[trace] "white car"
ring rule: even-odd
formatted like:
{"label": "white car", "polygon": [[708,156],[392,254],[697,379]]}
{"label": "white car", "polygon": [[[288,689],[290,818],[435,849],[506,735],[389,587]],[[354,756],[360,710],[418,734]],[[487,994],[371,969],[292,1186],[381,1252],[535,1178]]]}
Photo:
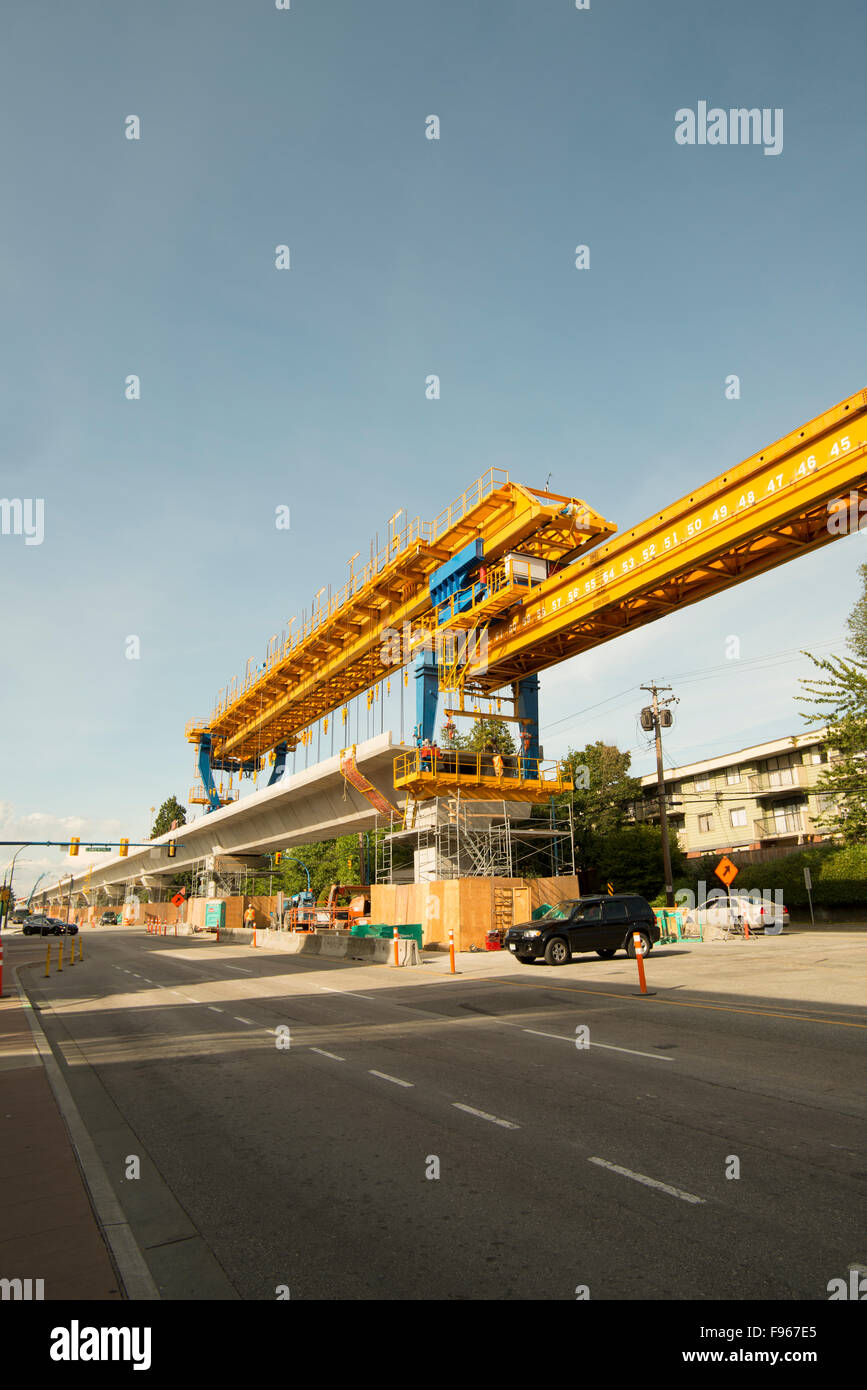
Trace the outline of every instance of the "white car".
{"label": "white car", "polygon": [[730,899],[713,899],[706,905],[687,911],[685,915],[685,924],[693,926],[717,926],[733,933],[742,932],[745,923],[751,933],[778,934],[789,926],[789,910],[783,906],[778,908],[774,900],[769,898],[757,899],[747,896],[732,894]]}

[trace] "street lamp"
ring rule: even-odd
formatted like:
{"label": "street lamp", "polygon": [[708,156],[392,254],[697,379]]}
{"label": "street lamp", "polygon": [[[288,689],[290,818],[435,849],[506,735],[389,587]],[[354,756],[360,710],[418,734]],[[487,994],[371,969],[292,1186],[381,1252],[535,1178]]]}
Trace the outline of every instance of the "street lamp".
{"label": "street lamp", "polygon": [[[9,906],[12,896],[12,887],[14,872],[15,862],[18,856],[24,849],[29,848],[29,845],[22,845],[15,853],[12,858],[9,870],[8,885],[8,896],[4,893],[4,898],[2,906],[2,917],[0,917],[0,926],[6,926],[9,916]],[[4,878],[4,888],[7,888],[7,883]]]}
{"label": "street lamp", "polygon": [[290,859],[299,864],[304,870],[307,877],[308,892],[311,892],[311,882],[309,870],[304,862],[299,859],[298,857],[284,852],[284,857]]}

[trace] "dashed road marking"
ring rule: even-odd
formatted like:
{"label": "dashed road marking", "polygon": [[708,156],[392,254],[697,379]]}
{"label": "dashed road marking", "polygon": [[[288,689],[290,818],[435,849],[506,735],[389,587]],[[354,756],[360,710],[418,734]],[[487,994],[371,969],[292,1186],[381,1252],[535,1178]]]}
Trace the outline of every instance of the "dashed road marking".
{"label": "dashed road marking", "polygon": [[519,1125],[497,1117],[490,1114],[461,1103],[453,1102],[453,1106],[465,1112],[486,1120],[504,1128],[513,1129],[520,1129]]}
{"label": "dashed road marking", "polygon": [[239,967],[226,963],[226,968],[234,970],[241,973],[254,973],[250,970],[242,967]]}
{"label": "dashed road marking", "polygon": [[[767,1009],[754,1009],[694,1000],[679,1000],[664,998],[658,994],[647,998],[659,1005],[721,1011],[802,1022],[811,1022],[867,1030],[867,1024],[808,1015],[802,1013],[771,1011]],[[559,992],[578,993],[611,998],[626,1002],[636,996],[608,991],[594,990],[573,986],[536,983],[528,980],[500,979],[497,983],[535,989],[542,988]]]}
{"label": "dashed road marking", "polygon": [[[665,1062],[673,1062],[674,1058],[659,1055],[613,1045],[591,1042],[587,1046],[627,1053]],[[574,1045],[575,1039],[564,1035],[558,1035],[525,1028],[524,1032],[544,1037],[555,1038],[569,1042]]]}
{"label": "dashed road marking", "polygon": [[415,1084],[369,1068],[369,1073],[403,1087],[411,1087]]}
{"label": "dashed road marking", "polygon": [[350,991],[340,990],[330,987],[318,985],[316,987],[321,990],[327,992],[331,992],[352,997],[356,997],[368,1000],[371,1002],[378,1002],[370,996],[366,996]]}
{"label": "dashed road marking", "polygon": [[219,1012],[224,1012],[224,1010],[216,1006],[208,1006],[209,1010]]}
{"label": "dashed road marking", "polygon": [[310,1050],[319,1054],[335,1060],[345,1061],[345,1059],[323,1049],[312,1046]]}
{"label": "dashed road marking", "polygon": [[245,1018],[238,1016],[234,1016],[235,1020],[241,1023],[251,1026],[255,1026],[254,1022]]}
{"label": "dashed road marking", "polygon": [[597,1157],[590,1157],[588,1161],[618,1174],[629,1178],[649,1187],[660,1190],[691,1204],[705,1204],[704,1199],[644,1175],[635,1172]]}

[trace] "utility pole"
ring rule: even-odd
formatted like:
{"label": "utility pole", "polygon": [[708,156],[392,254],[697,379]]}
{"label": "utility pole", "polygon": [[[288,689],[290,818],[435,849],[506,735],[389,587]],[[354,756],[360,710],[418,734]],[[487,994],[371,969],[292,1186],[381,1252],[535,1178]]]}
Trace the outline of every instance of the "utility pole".
{"label": "utility pole", "polygon": [[674,908],[674,896],[663,765],[661,728],[671,726],[672,716],[668,706],[678,702],[676,697],[671,696],[667,699],[659,701],[659,691],[670,691],[672,687],[659,687],[653,682],[640,688],[652,694],[652,705],[642,710],[640,718],[642,728],[648,731],[653,730],[655,738],[658,783],[657,787],[662,843],[666,904],[670,908]]}

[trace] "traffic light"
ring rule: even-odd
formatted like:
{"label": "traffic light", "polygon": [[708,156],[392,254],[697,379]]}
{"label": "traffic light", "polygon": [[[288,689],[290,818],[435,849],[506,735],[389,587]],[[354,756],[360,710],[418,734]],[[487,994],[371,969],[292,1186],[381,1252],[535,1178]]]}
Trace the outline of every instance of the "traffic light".
{"label": "traffic light", "polygon": [[169,841],[167,847],[168,858],[172,858],[176,857],[176,852],[177,846],[175,841]]}
{"label": "traffic light", "polygon": [[120,857],[126,857],[128,854],[129,842],[129,838],[123,838],[120,840],[119,853]]}
{"label": "traffic light", "polygon": [[80,841],[80,837],[71,837],[68,854],[71,856],[77,856],[79,852]]}
{"label": "traffic light", "polygon": [[276,852],[274,855],[274,862],[275,866],[280,864],[282,859],[282,852]]}

